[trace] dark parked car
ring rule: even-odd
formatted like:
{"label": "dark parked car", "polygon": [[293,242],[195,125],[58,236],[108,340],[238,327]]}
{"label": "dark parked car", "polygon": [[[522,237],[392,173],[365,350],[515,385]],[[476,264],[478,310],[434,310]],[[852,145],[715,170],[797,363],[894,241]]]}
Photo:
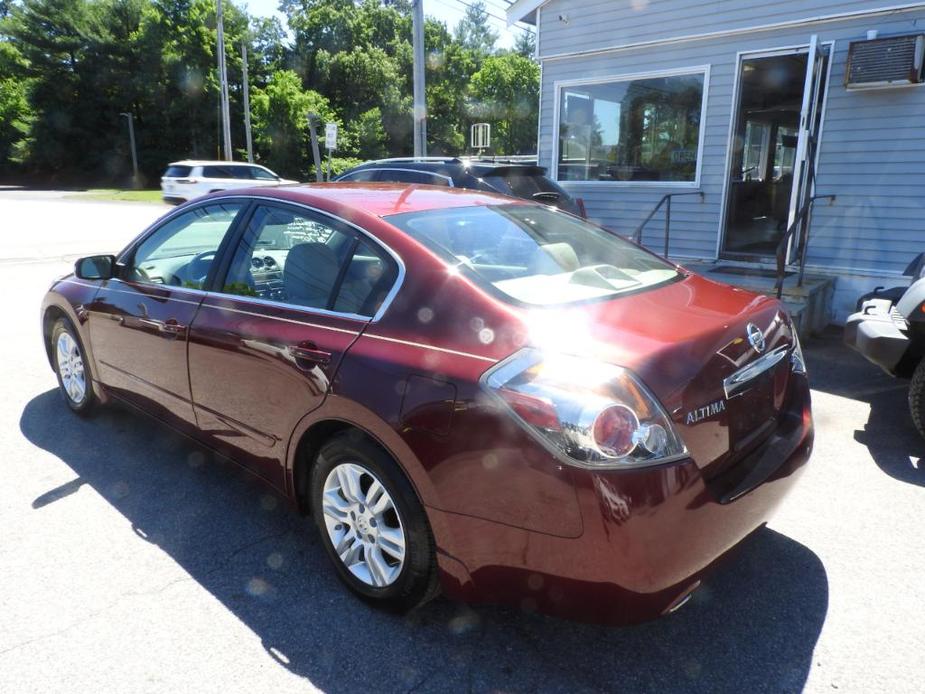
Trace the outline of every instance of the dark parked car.
{"label": "dark parked car", "polygon": [[546,170],[532,162],[507,159],[411,158],[395,158],[368,162],[347,171],[335,179],[336,182],[383,182],[412,183],[445,186],[498,193],[535,201],[554,206],[582,217],[586,216],[583,201],[570,196],[565,190],[546,176]]}
{"label": "dark parked car", "polygon": [[68,407],[81,416],[110,400],[129,402],[249,469],[314,518],[334,566],[347,587],[372,601],[408,608],[441,589],[453,599],[513,604],[573,618],[626,623],[674,611],[696,590],[706,569],[770,516],[811,454],[813,431],[805,366],[791,319],[778,301],[720,285],[684,270],[606,230],[550,207],[497,195],[445,188],[367,184],[336,184],[217,193],[175,209],[117,255],[84,258],[48,291],[42,306],[44,345]]}

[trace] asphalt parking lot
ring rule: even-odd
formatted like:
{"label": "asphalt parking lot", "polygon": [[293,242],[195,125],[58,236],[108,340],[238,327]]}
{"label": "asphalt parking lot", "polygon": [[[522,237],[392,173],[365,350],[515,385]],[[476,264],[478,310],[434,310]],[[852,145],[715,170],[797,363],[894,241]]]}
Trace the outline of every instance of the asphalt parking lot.
{"label": "asphalt parking lot", "polygon": [[348,595],[333,574],[312,526],[250,477],[152,422],[122,409],[109,409],[86,421],[71,415],[58,395],[39,340],[38,307],[46,286],[80,254],[117,249],[168,208],[147,204],[94,202],[57,195],[0,190],[0,285],[4,295],[0,340],[0,444],[3,478],[0,484],[0,692],[25,692],[440,691],[579,691],[919,692],[925,679],[925,443],[915,434],[906,408],[905,388],[841,347],[837,331],[807,343],[817,429],[815,454],[801,482],[769,525],[749,538],[676,615],[630,629],[592,626],[491,607],[469,608],[440,599],[408,616],[379,613]]}

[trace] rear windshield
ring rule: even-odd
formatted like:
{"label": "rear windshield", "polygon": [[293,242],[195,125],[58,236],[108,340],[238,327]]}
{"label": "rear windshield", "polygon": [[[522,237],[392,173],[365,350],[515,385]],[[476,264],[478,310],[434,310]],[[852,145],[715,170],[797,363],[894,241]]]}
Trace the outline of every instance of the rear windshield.
{"label": "rear windshield", "polygon": [[188,177],[191,171],[191,166],[186,166],[179,165],[175,166],[169,166],[164,175],[164,177],[177,178],[183,178]]}
{"label": "rear windshield", "polygon": [[530,205],[505,205],[454,208],[414,212],[388,216],[387,220],[426,246],[473,280],[515,302],[535,306],[550,306],[611,297],[661,284],[680,276],[673,266],[616,235],[584,221],[549,208]]}
{"label": "rear windshield", "polygon": [[[495,190],[503,194],[530,200],[534,200],[547,204],[553,204],[573,212],[577,212],[577,206],[565,190],[544,175],[540,174],[526,174],[509,171],[499,175],[485,175],[483,179],[485,183]],[[545,196],[537,194],[550,194]]]}

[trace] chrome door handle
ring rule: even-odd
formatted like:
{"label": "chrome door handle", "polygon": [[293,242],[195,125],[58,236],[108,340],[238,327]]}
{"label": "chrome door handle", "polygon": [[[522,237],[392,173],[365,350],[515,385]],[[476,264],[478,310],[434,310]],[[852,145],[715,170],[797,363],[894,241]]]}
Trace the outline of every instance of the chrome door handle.
{"label": "chrome door handle", "polygon": [[116,322],[120,324],[120,325],[124,323],[124,317],[120,315],[114,314],[108,314],[109,319]]}
{"label": "chrome door handle", "polygon": [[323,366],[329,364],[332,356],[330,352],[323,351],[314,346],[299,346],[295,345],[289,347],[289,354],[298,361],[304,361]]}

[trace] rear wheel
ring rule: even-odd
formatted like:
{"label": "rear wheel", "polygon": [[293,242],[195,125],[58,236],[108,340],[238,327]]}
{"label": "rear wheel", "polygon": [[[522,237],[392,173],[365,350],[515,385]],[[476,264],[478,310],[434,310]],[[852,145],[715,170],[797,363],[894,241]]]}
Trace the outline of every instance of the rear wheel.
{"label": "rear wheel", "polygon": [[921,436],[925,439],[925,358],[918,365],[914,372],[910,383],[908,395],[910,411],[913,421]]}
{"label": "rear wheel", "polygon": [[90,373],[86,363],[84,350],[75,329],[70,322],[62,318],[57,321],[52,329],[51,345],[59,389],[67,405],[76,413],[83,416],[90,413],[96,403],[96,397],[92,389]]}
{"label": "rear wheel", "polygon": [[337,436],[321,448],[312,471],[310,493],[313,516],[321,534],[323,543],[342,581],[359,596],[376,604],[397,609],[409,609],[429,600],[436,592],[436,565],[433,541],[426,516],[411,486],[395,462],[377,446],[361,435],[346,433]]}

